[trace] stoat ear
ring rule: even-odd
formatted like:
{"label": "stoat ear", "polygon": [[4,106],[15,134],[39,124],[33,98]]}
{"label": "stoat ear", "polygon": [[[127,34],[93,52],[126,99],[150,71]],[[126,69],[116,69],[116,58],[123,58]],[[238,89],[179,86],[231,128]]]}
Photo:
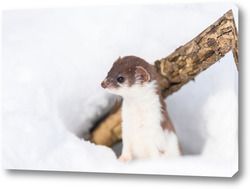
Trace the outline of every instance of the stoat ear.
{"label": "stoat ear", "polygon": [[122,60],[121,59],[120,55],[116,61],[114,61],[113,65],[118,62],[120,61],[118,60]]}
{"label": "stoat ear", "polygon": [[150,76],[148,72],[144,68],[140,66],[136,66],[136,79],[140,81],[142,82],[140,83],[145,83],[149,81],[150,80]]}
{"label": "stoat ear", "polygon": [[120,60],[121,58],[121,57],[120,55],[116,61]]}

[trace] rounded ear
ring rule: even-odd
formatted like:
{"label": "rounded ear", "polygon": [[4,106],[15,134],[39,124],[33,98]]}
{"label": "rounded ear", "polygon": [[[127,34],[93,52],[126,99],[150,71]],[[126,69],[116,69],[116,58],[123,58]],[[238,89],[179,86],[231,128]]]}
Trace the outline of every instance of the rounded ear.
{"label": "rounded ear", "polygon": [[145,83],[149,81],[150,80],[150,76],[148,72],[145,70],[147,69],[145,69],[141,66],[136,66],[136,79],[140,81],[142,82],[140,83]]}

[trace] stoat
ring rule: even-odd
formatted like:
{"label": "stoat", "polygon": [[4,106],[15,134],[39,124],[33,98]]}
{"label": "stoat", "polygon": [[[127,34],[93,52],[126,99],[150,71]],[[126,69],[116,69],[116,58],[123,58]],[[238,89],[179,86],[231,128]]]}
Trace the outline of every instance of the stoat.
{"label": "stoat", "polygon": [[101,85],[105,89],[109,92],[123,97],[122,114],[122,134],[123,144],[122,153],[119,159],[125,162],[131,161],[134,158],[151,158],[163,156],[170,157],[179,156],[181,155],[181,151],[178,139],[174,128],[168,115],[163,97],[161,95],[158,83],[158,78],[153,66],[141,58],[134,56],[125,56],[116,60]]}

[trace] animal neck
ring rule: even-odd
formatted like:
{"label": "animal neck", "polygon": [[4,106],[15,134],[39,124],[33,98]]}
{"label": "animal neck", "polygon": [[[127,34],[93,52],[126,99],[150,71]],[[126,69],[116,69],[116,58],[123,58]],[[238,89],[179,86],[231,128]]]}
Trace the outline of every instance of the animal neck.
{"label": "animal neck", "polygon": [[162,120],[162,104],[161,104],[159,95],[157,93],[157,88],[156,81],[154,81],[142,86],[132,86],[135,88],[131,88],[128,94],[123,97],[124,98],[123,107],[126,109],[130,109],[131,107],[136,108],[139,112],[143,112],[147,115],[151,117],[151,115],[157,115],[153,117],[157,117],[160,120]]}
{"label": "animal neck", "polygon": [[131,103],[135,103],[139,102],[140,103],[144,101],[144,103],[146,103],[151,100],[156,98],[159,99],[159,97],[156,91],[156,83],[155,81],[153,82],[147,83],[143,85],[140,85],[136,84],[128,89],[126,93],[123,94],[123,96],[124,100]]}

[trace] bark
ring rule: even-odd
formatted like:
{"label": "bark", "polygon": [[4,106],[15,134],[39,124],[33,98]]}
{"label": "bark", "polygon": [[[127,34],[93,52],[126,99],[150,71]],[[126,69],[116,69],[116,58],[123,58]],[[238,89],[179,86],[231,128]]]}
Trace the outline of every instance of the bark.
{"label": "bark", "polygon": [[[238,35],[233,16],[232,10],[230,10],[213,24],[206,29],[196,37],[185,45],[178,48],[171,54],[165,58],[155,61],[155,69],[160,78],[160,83],[159,83],[162,94],[164,98],[179,90],[184,85],[191,80],[193,80],[200,73],[205,70],[213,64],[217,62],[231,50],[232,50],[237,69],[238,69]],[[118,110],[107,115],[103,122],[101,122],[91,134],[90,141],[96,144],[110,146],[122,140],[121,135],[121,108],[118,108]]]}

